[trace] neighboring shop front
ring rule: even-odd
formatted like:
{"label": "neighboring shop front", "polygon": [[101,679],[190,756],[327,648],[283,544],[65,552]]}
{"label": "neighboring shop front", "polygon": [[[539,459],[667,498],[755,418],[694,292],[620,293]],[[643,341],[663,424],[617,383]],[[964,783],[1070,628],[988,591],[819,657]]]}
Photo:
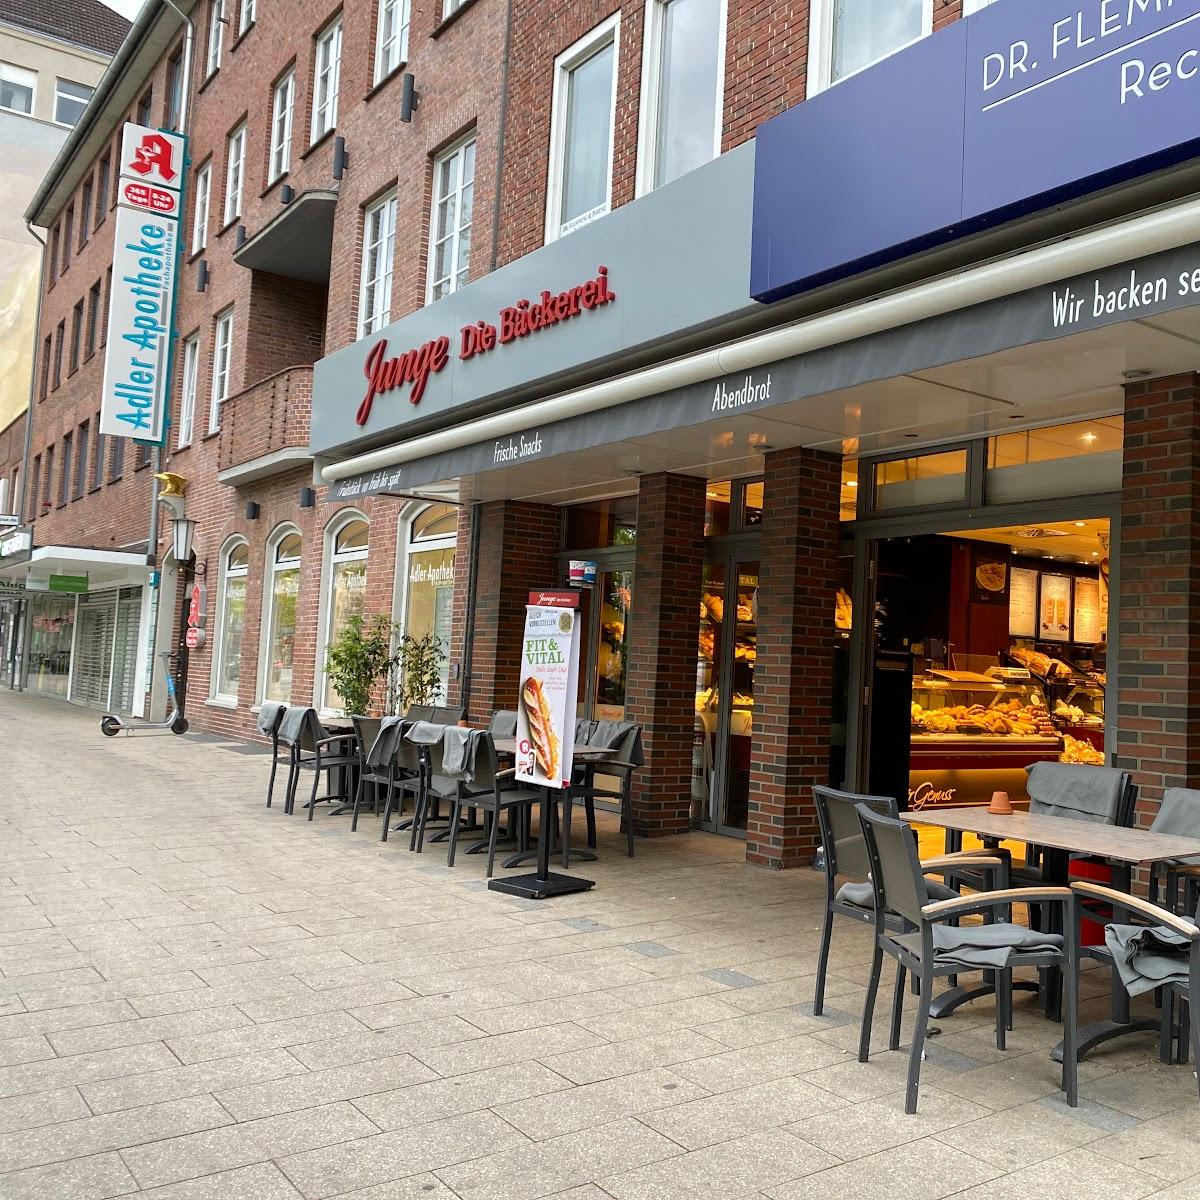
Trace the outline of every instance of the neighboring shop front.
{"label": "neighboring shop front", "polygon": [[[478,718],[516,703],[514,657],[525,590],[568,582],[573,563],[591,564],[579,713],[635,719],[646,728],[647,768],[639,775],[635,822],[650,835],[698,827],[746,835],[750,860],[785,867],[809,860],[816,836],[809,789],[821,781],[883,791],[913,805],[986,802],[998,787],[1022,797],[1024,767],[1037,760],[1122,762],[1153,795],[1166,780],[1191,781],[1190,745],[1173,727],[1192,703],[1192,665],[1182,645],[1193,618],[1178,581],[1200,566],[1184,479],[1200,416],[1200,227],[1187,172],[1142,179],[1145,169],[1188,160],[1185,113],[1164,99],[1155,120],[1123,113],[1110,91],[1121,61],[1059,46],[1069,82],[977,94],[976,72],[999,46],[1046,41],[1053,24],[1039,5],[997,4],[764,125],[756,140],[324,360],[315,371],[312,447],[333,503],[371,494],[454,496],[471,512],[472,548],[458,568],[465,639],[452,647],[449,684]],[[1065,157],[1017,137],[1016,120],[1082,131]],[[1164,10],[1121,38],[1178,36]],[[1086,137],[1097,121],[1111,123],[1119,138]],[[1094,197],[1099,181],[1130,186]]]}

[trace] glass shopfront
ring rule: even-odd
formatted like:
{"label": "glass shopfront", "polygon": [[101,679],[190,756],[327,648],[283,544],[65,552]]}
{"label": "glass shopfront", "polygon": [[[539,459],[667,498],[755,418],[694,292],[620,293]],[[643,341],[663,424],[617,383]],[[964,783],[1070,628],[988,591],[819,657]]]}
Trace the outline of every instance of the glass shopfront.
{"label": "glass shopfront", "polygon": [[46,695],[63,698],[67,696],[74,631],[76,600],[74,596],[41,595],[30,595],[29,606],[29,631],[26,687]]}
{"label": "glass shopfront", "polygon": [[404,612],[404,632],[418,639],[433,631],[447,657],[442,663],[438,700],[445,700],[449,678],[449,653],[452,622],[458,509],[452,505],[436,504],[423,509],[413,520],[410,528],[407,564],[407,588]]}

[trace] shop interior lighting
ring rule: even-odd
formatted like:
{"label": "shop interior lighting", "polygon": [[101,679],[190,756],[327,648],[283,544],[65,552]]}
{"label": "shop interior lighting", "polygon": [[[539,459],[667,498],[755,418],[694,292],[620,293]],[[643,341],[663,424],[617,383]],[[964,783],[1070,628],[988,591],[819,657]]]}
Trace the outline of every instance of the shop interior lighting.
{"label": "shop interior lighting", "polygon": [[1087,444],[1091,444],[1098,440],[1098,435],[1091,431],[1089,431],[1080,436],[1082,441]]}

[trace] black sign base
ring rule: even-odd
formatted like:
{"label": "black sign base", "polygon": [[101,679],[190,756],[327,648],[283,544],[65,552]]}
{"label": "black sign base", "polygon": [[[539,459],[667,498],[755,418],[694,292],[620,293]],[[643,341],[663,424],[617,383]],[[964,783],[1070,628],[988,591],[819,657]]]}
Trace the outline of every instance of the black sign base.
{"label": "black sign base", "polygon": [[490,880],[488,885],[489,889],[529,899],[542,899],[581,892],[591,889],[595,885],[594,881],[567,875],[548,873],[544,878],[534,874]]}

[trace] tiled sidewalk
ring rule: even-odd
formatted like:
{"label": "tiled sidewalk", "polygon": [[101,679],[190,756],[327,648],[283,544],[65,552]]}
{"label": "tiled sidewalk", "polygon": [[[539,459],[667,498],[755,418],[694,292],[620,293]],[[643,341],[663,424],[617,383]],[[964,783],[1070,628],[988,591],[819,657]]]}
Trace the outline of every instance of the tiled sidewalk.
{"label": "tiled sidewalk", "polygon": [[[919,1116],[903,1116],[904,1056],[880,1050],[866,1067],[853,1059],[867,951],[866,935],[838,930],[826,1017],[809,1016],[818,928],[819,878],[808,871],[777,875],[744,866],[739,844],[699,835],[639,845],[631,862],[611,827],[601,832],[601,862],[575,869],[598,881],[593,892],[538,905],[487,892],[477,855],[447,871],[440,846],[413,857],[401,837],[381,846],[373,818],[351,836],[348,818],[319,813],[313,824],[262,805],[268,762],[206,739],[101,739],[95,714],[0,691],[0,722],[9,756],[0,798],[0,1199],[97,1200],[136,1193],[164,1200],[451,1200],[593,1200],[917,1198],[1192,1200],[1200,1194],[1200,1111],[1192,1069],[1159,1066],[1152,1036],[1119,1042],[1084,1064],[1081,1109],[1064,1108],[1047,1051],[1059,1034],[1020,996],[1008,1053],[993,1050],[986,1001],[943,1022],[925,1068]],[[1086,1018],[1103,1013],[1105,973],[1088,977]]]}

